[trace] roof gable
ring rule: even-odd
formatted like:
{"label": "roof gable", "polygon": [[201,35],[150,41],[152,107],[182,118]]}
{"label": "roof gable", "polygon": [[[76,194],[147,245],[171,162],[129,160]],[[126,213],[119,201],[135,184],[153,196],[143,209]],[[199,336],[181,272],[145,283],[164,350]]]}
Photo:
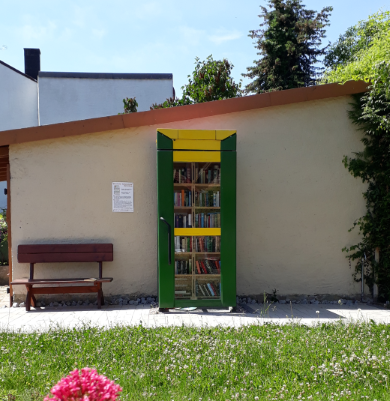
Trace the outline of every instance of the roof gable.
{"label": "roof gable", "polygon": [[4,62],[0,60],[0,64],[4,66],[21,75],[33,81],[33,82],[37,82],[37,81],[28,75],[18,70]]}

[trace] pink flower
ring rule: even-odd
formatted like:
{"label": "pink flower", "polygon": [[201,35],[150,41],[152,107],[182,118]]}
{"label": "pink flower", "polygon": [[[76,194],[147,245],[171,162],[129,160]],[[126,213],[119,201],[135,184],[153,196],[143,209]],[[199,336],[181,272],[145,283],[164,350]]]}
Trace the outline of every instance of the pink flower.
{"label": "pink flower", "polygon": [[51,390],[51,395],[45,396],[44,401],[76,401],[80,400],[85,401],[115,401],[122,390],[122,388],[113,381],[111,381],[103,375],[99,375],[95,369],[83,368],[80,372],[77,368],[68,375],[68,376],[61,379]]}

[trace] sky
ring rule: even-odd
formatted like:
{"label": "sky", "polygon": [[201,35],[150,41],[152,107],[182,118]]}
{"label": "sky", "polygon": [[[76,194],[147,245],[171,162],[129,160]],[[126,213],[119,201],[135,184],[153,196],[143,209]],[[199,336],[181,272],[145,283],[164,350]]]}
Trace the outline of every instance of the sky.
{"label": "sky", "polygon": [[[249,81],[241,76],[257,57],[253,41],[248,35],[250,29],[259,29],[261,5],[266,6],[267,0],[161,0],[157,1],[139,0],[104,0],[69,0],[65,1],[53,0],[14,0],[0,2],[0,47],[7,46],[0,53],[1,60],[24,72],[24,48],[41,48],[41,71],[141,73],[173,73],[174,85],[177,94],[182,94],[180,89],[188,80],[187,76],[194,70],[195,56],[204,61],[210,54],[216,59],[227,58],[234,66],[232,74],[236,81],[243,79],[244,86]],[[306,7],[317,11],[326,6],[334,6],[327,32],[326,43],[335,41],[346,29],[381,9],[390,10],[389,0],[302,0]]]}

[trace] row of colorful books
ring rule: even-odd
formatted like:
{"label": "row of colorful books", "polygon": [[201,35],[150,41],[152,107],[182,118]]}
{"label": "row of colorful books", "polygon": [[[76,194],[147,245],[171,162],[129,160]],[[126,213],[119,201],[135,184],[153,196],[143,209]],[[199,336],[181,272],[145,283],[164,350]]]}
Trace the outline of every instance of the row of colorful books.
{"label": "row of colorful books", "polygon": [[183,190],[179,192],[174,192],[174,206],[179,207],[191,207],[192,205],[192,192],[188,190]]}
{"label": "row of colorful books", "polygon": [[[200,168],[198,167],[195,168],[195,182],[203,184],[220,184],[221,174],[219,165],[215,165],[211,167],[208,165]],[[174,168],[173,173],[173,177],[174,183],[192,183],[192,170],[190,165],[185,166],[187,167]]]}
{"label": "row of colorful books", "polygon": [[206,207],[220,207],[220,191],[203,191],[197,192],[196,190],[195,195],[195,206]]}
{"label": "row of colorful books", "polygon": [[197,237],[179,236],[174,236],[174,241],[175,253],[186,252],[220,252],[220,245],[221,241],[219,236],[209,236]]}
{"label": "row of colorful books", "polygon": [[174,217],[174,227],[177,228],[192,228],[192,214],[176,214],[175,212]]}
{"label": "row of colorful books", "polygon": [[221,291],[220,290],[220,282],[210,282],[204,283],[203,281],[201,282],[198,280],[196,280],[195,284],[196,292],[196,296],[215,297],[220,296]]}
{"label": "row of colorful books", "polygon": [[206,167],[205,169],[204,167],[200,168],[196,167],[195,170],[196,183],[221,184],[220,183],[220,169],[218,165],[216,165],[211,168]]}
{"label": "row of colorful books", "polygon": [[221,264],[220,260],[207,259],[203,259],[201,260],[197,260],[195,261],[196,267],[196,273],[199,274],[220,274],[221,270]]}
{"label": "row of colorful books", "polygon": [[175,298],[188,298],[193,295],[192,294],[192,280],[187,278],[175,278]]}
{"label": "row of colorful books", "polygon": [[194,237],[191,244],[192,245],[195,252],[220,252],[220,237],[218,236],[206,236],[202,237]]}
{"label": "row of colorful books", "polygon": [[191,183],[192,181],[191,171],[191,167],[189,166],[181,168],[175,168],[173,173],[174,183]]}
{"label": "row of colorful books", "polygon": [[[220,274],[221,270],[221,264],[220,260],[206,259],[196,260],[195,263],[196,267],[195,274]],[[183,274],[188,275],[192,274],[192,262],[191,258],[186,260],[175,260],[175,274]]]}
{"label": "row of colorful books", "polygon": [[187,275],[192,274],[192,260],[190,259],[188,260],[175,260],[175,274],[181,275],[179,274],[185,274]]}
{"label": "row of colorful books", "polygon": [[219,228],[221,227],[220,214],[219,212],[215,212],[213,213],[199,213],[195,214],[195,227],[198,228]]}
{"label": "row of colorful books", "polygon": [[[220,191],[204,191],[206,190],[198,192],[197,190],[195,193],[195,206],[200,207],[220,207]],[[174,191],[174,207],[192,207],[192,191],[188,190],[183,190],[179,191]]]}
{"label": "row of colorful books", "polygon": [[176,253],[187,252],[192,252],[192,241],[191,237],[185,237],[175,236],[174,239],[174,245],[175,251]]}

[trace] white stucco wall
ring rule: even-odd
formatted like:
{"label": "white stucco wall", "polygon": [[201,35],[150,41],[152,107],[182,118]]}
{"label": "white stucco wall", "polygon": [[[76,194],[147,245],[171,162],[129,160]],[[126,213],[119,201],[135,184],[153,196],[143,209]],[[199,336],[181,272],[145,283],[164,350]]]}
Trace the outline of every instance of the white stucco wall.
{"label": "white stucco wall", "polygon": [[113,115],[123,112],[123,98],[135,97],[139,105],[138,111],[147,111],[153,103],[161,103],[173,96],[173,79],[105,79],[71,78],[39,77],[39,97],[40,125],[50,124]]}
{"label": "white stucco wall", "polygon": [[38,106],[37,83],[0,63],[0,131],[29,127],[38,125]]}
{"label": "white stucco wall", "polygon": [[[347,117],[351,97],[330,99],[280,106],[165,124],[166,128],[189,129],[237,129],[237,293],[256,295],[276,288],[279,294],[324,294],[351,295],[360,293],[360,286],[354,280],[342,247],[357,243],[357,232],[348,232],[355,219],[365,214],[365,204],[362,194],[366,186],[349,174],[342,164],[343,156],[361,150],[360,134]],[[10,146],[12,209],[13,278],[28,277],[28,265],[17,263],[17,245],[31,243],[112,242],[114,246],[114,262],[105,263],[104,275],[114,277],[114,282],[105,286],[105,294],[157,294],[157,267],[156,126],[145,126],[135,128],[20,144]],[[36,265],[36,277],[55,277],[96,276],[96,264]],[[134,182],[134,213],[113,213],[111,207],[111,185],[113,181]],[[21,294],[26,290],[16,285],[15,294]]]}

